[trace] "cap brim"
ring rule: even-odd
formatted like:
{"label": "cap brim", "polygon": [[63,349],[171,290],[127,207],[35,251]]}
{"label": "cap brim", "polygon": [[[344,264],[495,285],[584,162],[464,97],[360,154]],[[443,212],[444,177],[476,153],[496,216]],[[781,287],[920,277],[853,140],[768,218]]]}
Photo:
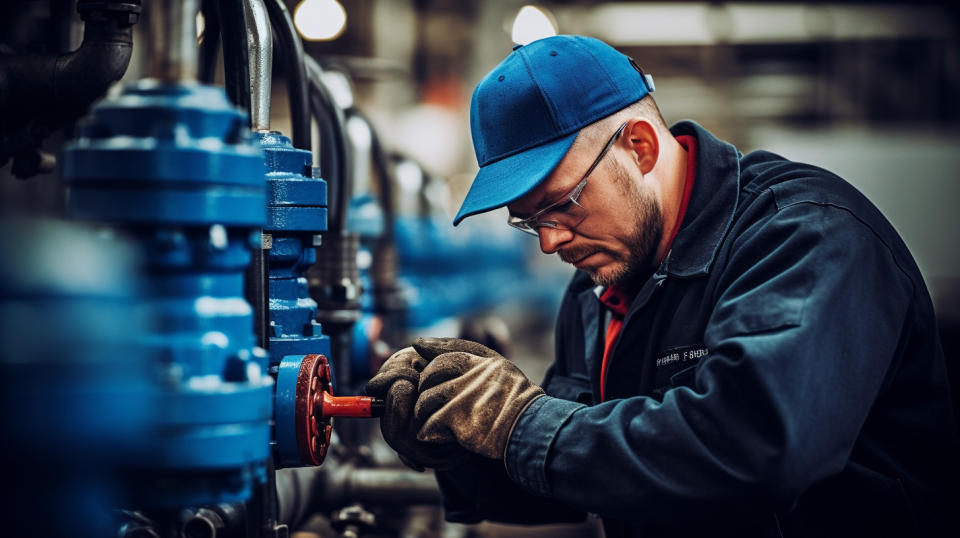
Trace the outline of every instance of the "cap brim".
{"label": "cap brim", "polygon": [[531,191],[545,179],[556,167],[567,153],[580,131],[576,131],[562,137],[488,164],[480,169],[453,222],[454,226],[467,217],[502,207],[522,197]]}

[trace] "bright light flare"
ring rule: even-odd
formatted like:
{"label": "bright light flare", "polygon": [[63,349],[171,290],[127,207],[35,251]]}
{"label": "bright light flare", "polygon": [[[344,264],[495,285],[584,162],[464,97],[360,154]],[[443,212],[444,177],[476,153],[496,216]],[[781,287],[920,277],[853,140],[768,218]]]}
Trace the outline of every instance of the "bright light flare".
{"label": "bright light flare", "polygon": [[552,16],[544,9],[531,5],[527,5],[522,7],[515,18],[512,30],[512,41],[517,44],[526,45],[534,41],[551,36],[557,35],[558,30]]}
{"label": "bright light flare", "polygon": [[303,0],[296,7],[294,13],[294,22],[298,31],[303,38],[310,41],[328,41],[333,40],[340,36],[345,29],[347,16],[344,7],[336,0]]}

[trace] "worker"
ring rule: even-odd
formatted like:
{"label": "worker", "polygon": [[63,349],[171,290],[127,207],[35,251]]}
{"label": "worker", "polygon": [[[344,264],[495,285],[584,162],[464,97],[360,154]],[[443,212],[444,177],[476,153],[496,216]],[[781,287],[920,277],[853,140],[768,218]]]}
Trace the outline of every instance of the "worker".
{"label": "worker", "polygon": [[960,451],[945,359],[939,343],[931,299],[915,262],[892,226],[863,195],[834,173],[762,150],[745,155],[691,120],[667,127],[652,96],[653,82],[634,61],[599,40],[580,36],[555,36],[518,47],[476,86],[471,105],[471,128],[479,170],[454,222],[506,205],[509,225],[538,238],[540,249],[578,268],[563,298],[556,328],[555,360],[539,386],[507,359],[475,342],[427,337],[389,358],[367,388],[388,401],[381,425],[385,438],[412,467],[435,467],[449,521],[543,523],[601,517],[607,536],[811,536],[955,536]]}

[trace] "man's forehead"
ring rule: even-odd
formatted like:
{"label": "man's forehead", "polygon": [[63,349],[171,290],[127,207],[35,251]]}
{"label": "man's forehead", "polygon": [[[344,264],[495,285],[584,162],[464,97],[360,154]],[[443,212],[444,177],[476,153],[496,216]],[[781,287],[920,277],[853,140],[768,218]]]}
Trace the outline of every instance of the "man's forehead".
{"label": "man's forehead", "polygon": [[530,215],[562,196],[566,191],[560,181],[556,173],[560,166],[530,192],[507,206],[509,211],[513,215]]}
{"label": "man's forehead", "polygon": [[530,215],[558,199],[573,189],[580,178],[574,176],[578,169],[577,164],[581,159],[579,150],[584,144],[584,137],[581,133],[563,158],[544,180],[528,193],[507,206],[510,214],[517,216],[524,215]]}

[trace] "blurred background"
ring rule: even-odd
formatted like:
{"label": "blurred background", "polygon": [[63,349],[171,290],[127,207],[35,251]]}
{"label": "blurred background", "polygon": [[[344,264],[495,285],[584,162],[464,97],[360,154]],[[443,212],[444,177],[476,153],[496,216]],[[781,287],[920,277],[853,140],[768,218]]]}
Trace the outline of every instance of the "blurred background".
{"label": "blurred background", "polygon": [[[958,45],[959,11],[949,2],[614,2],[565,0],[529,5],[521,1],[391,0],[288,0],[306,52],[324,65],[333,87],[343,87],[342,98],[366,114],[388,152],[406,157],[439,182],[427,186],[410,167],[399,169],[398,212],[413,213],[420,189],[449,216],[454,214],[477,169],[469,134],[469,100],[474,84],[511,51],[513,44],[555,33],[583,34],[601,38],[636,59],[657,82],[656,98],[668,123],[691,118],[746,152],[762,148],[833,170],[859,188],[889,217],[914,253],[943,318],[956,319],[960,293],[960,217],[955,209],[960,193],[954,172],[960,162],[960,92],[960,49]],[[59,2],[22,1],[6,3],[2,17],[7,50],[47,47],[56,37],[67,50],[77,46],[82,35],[78,16],[52,24],[43,15]],[[55,171],[26,181],[10,180],[10,165],[0,169],[0,204],[4,211],[58,212],[63,205],[63,189]],[[287,133],[290,122],[283,72],[275,74],[273,88],[273,126]],[[149,50],[136,46],[124,83],[144,76]],[[53,133],[43,146],[54,155],[70,129]],[[502,229],[503,210],[488,216],[491,229]],[[533,261],[555,271],[551,259]],[[74,24],[67,38],[56,33]]]}
{"label": "blurred background", "polygon": [[[571,268],[538,252],[536,241],[507,228],[505,210],[474,217],[455,229],[450,223],[477,170],[469,129],[469,100],[474,85],[518,44],[558,33],[597,36],[635,59],[656,81],[655,97],[668,123],[691,118],[745,152],[761,148],[835,171],[865,193],[893,223],[915,256],[935,302],[944,346],[954,365],[960,355],[960,165],[960,12],[951,2],[690,2],[616,2],[560,0],[532,5],[521,1],[395,0],[285,0],[306,56],[316,61],[315,76],[342,117],[342,130],[332,133],[312,114],[312,160],[333,189],[349,190],[346,227],[361,237],[356,262],[361,293],[350,352],[351,372],[342,386],[357,390],[385,356],[417,335],[466,336],[503,349],[532,379],[541,379],[553,355],[552,321]],[[0,171],[0,216],[59,219],[67,216],[68,190],[63,182],[62,151],[78,132],[76,117],[41,124],[26,122],[4,133],[4,164]],[[72,0],[20,0],[0,5],[0,57],[71,52],[82,45],[84,24]],[[519,533],[596,535],[595,525],[532,531],[485,523],[477,528],[434,524],[411,524],[405,535],[513,535]],[[290,62],[274,61],[270,70],[270,129],[289,134],[302,119],[290,116]],[[148,76],[156,53],[149,45],[147,8],[133,30],[133,55],[120,81],[109,89],[114,97],[126,85]],[[216,54],[200,64],[210,84],[230,87],[230,67]],[[329,171],[322,155],[343,144],[349,147],[350,167]],[[373,291],[383,256],[391,258],[391,288],[377,296]],[[200,42],[211,24],[212,2],[204,2],[195,22]],[[385,311],[403,311],[399,321],[384,323]],[[380,240],[387,235],[393,243],[386,253]],[[53,105],[31,102],[40,111]]]}

